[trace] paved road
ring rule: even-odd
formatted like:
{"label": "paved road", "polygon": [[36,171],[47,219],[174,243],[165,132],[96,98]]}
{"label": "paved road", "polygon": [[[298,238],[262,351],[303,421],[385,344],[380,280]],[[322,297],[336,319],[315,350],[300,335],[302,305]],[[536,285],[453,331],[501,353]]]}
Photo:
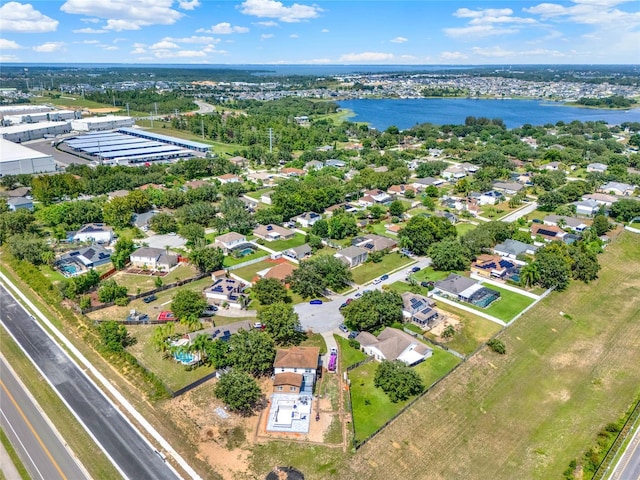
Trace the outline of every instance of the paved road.
{"label": "paved road", "polygon": [[516,220],[533,212],[537,208],[538,204],[536,202],[532,202],[520,209],[501,219],[501,221],[509,223],[516,221]]}
{"label": "paved road", "polygon": [[[356,296],[352,293],[351,295],[335,295],[331,296],[330,301],[326,301],[320,305],[312,305],[306,302],[295,305],[295,310],[298,314],[303,328],[310,329],[315,333],[334,332],[339,332],[338,326],[342,323],[344,319],[339,309],[340,305],[345,302],[347,298]],[[432,259],[426,258],[418,258],[416,263],[390,275],[388,279],[378,284],[369,283],[358,288],[356,294],[365,290],[381,289],[383,285],[406,279],[407,271],[412,267],[417,266],[424,268],[430,265]]]}
{"label": "paved road", "polygon": [[200,108],[194,113],[205,114],[211,113],[215,111],[216,111],[216,106],[205,102],[201,100],[194,100],[194,103]]}
{"label": "paved road", "polygon": [[7,435],[29,473],[32,479],[52,480],[57,479],[79,480],[88,478],[38,409],[29,395],[1,357],[0,359],[0,424]]}
{"label": "paved road", "polygon": [[635,433],[625,452],[618,463],[615,467],[609,479],[612,480],[636,480],[640,479],[640,428],[637,428]]}
{"label": "paved road", "polygon": [[66,167],[72,164],[92,164],[92,162],[86,159],[58,150],[51,145],[52,139],[46,139],[27,143],[26,146],[42,153],[52,156],[56,161],[59,164]]}
{"label": "paved road", "polygon": [[22,347],[72,411],[111,459],[124,477],[134,480],[143,479],[174,479],[178,478],[171,468],[155,452],[153,448],[106,398],[54,341],[50,338],[33,318],[9,294],[5,288],[0,285],[0,320]]}

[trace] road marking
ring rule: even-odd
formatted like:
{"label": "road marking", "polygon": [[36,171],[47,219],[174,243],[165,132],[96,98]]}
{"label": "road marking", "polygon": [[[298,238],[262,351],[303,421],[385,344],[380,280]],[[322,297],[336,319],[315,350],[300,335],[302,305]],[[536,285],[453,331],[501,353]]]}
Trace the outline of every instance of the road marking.
{"label": "road marking", "polygon": [[[56,469],[62,479],[67,480],[67,477],[66,477],[57,463],[28,419],[2,380],[0,380],[0,385],[17,410],[32,433],[37,440],[40,445],[53,465]],[[7,418],[3,413],[5,419]],[[35,465],[32,459],[32,463]],[[43,479],[44,477],[40,474]]]}
{"label": "road marking", "polygon": [[41,479],[45,480],[43,475],[39,470],[35,462],[30,455],[27,448],[25,446],[9,420],[4,413],[5,412],[0,411],[0,413],[5,420],[7,424],[11,430],[27,456]]}

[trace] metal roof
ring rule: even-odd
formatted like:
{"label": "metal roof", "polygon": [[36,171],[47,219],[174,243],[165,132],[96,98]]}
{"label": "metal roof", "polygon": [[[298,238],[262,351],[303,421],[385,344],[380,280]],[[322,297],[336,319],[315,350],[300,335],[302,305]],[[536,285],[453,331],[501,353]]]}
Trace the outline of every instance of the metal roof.
{"label": "metal roof", "polygon": [[123,127],[117,130],[120,132],[153,140],[157,140],[166,143],[172,143],[190,148],[201,149],[207,149],[211,148],[211,145],[177,138],[132,128]]}

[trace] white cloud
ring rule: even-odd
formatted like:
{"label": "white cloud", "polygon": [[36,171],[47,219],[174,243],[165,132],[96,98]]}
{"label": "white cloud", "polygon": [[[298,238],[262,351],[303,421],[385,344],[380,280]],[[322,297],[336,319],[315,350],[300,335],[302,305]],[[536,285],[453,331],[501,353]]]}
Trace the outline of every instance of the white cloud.
{"label": "white cloud", "polygon": [[101,42],[97,40],[85,40],[82,42],[80,43],[87,44],[98,44]]}
{"label": "white cloud", "polygon": [[93,24],[101,22],[100,21],[100,19],[96,18],[81,18],[80,20],[84,23],[93,23]]}
{"label": "white cloud", "polygon": [[0,55],[0,62],[13,62],[18,61],[18,57],[15,55]]}
{"label": "white cloud", "polygon": [[50,53],[55,52],[59,50],[64,46],[64,42],[47,42],[43,44],[38,46],[33,47],[33,50],[40,53]]}
{"label": "white cloud", "polygon": [[23,48],[16,42],[11,40],[5,39],[0,38],[0,50],[12,50],[19,49]]}
{"label": "white cloud", "polygon": [[322,33],[329,33],[330,31],[331,30],[324,28],[326,29],[322,29],[321,32]]}
{"label": "white cloud", "polygon": [[274,27],[278,27],[279,25],[277,22],[273,21],[261,21],[259,22],[254,22],[255,25],[259,25],[260,26],[269,28]]}
{"label": "white cloud", "polygon": [[637,29],[640,25],[640,12],[626,12],[615,7],[629,0],[573,0],[573,5],[567,6],[554,3],[544,3],[528,8],[522,9],[526,12],[538,15],[545,20],[554,19],[560,21],[564,21],[568,20],[574,23],[603,27],[631,29]]}
{"label": "white cloud", "polygon": [[291,37],[289,38],[295,39],[299,38],[299,35],[297,34],[292,34],[288,36]]}
{"label": "white cloud", "polygon": [[473,47],[472,50],[474,54],[479,56],[500,59],[509,58],[520,59],[528,57],[555,57],[557,58],[566,56],[565,54],[557,50],[543,49],[542,48],[538,49],[519,51],[507,50],[500,46],[496,46],[492,47]]}
{"label": "white cloud", "polygon": [[444,31],[447,36],[454,38],[465,38],[469,37],[478,38],[497,35],[517,33],[520,30],[513,28],[497,28],[492,25],[472,25],[472,26],[453,28],[445,28]]}
{"label": "white cloud", "polygon": [[184,15],[172,8],[173,0],[66,0],[61,9],[64,13],[86,15],[107,20],[106,29],[115,31],[130,30],[138,30],[143,27],[153,25],[171,25]]}
{"label": "white cloud", "polygon": [[247,27],[233,26],[227,22],[222,22],[212,26],[208,29],[201,28],[196,31],[198,33],[204,33],[225,34],[242,33],[246,33],[250,31]]}
{"label": "white cloud", "polygon": [[179,7],[182,9],[187,10],[192,10],[201,5],[199,0],[178,0]]}
{"label": "white cloud", "polygon": [[489,15],[490,16],[507,16],[513,14],[513,10],[509,9],[510,8],[497,9],[471,10],[467,8],[459,8],[453,15],[460,18],[478,18]]}
{"label": "white cloud", "polygon": [[408,41],[408,39],[404,37],[399,36],[394,38],[389,42],[396,43],[404,43]]}
{"label": "white cloud", "polygon": [[322,9],[316,6],[303,5],[295,3],[288,7],[284,6],[283,3],[273,0],[245,0],[239,7],[241,13],[262,18],[277,18],[279,21],[287,23],[294,23],[315,18],[319,16]]}
{"label": "white cloud", "polygon": [[100,34],[107,33],[107,30],[103,29],[83,28],[81,29],[77,29],[73,30],[73,33],[92,34]]}
{"label": "white cloud", "polygon": [[146,54],[147,52],[145,48],[141,47],[137,47],[129,53],[136,55]]}
{"label": "white cloud", "polygon": [[526,25],[532,25],[537,24],[536,20],[532,18],[518,17],[513,16],[513,12],[510,8],[494,9],[483,9],[473,10],[466,8],[458,8],[453,15],[459,18],[470,19],[465,26],[459,27],[444,28],[443,30],[446,35],[453,38],[478,38],[496,35],[511,34],[519,32],[519,27]]}
{"label": "white cloud", "polygon": [[260,37],[261,40],[264,40],[269,39],[274,37],[274,35],[272,34],[262,34]]}
{"label": "white cloud", "polygon": [[150,46],[149,48],[153,50],[157,50],[174,49],[179,48],[179,45],[176,44],[172,42],[164,40],[161,41],[156,43]]}
{"label": "white cloud", "polygon": [[203,44],[218,43],[221,41],[213,37],[207,36],[192,36],[190,37],[175,38],[173,37],[166,37],[161,40],[166,41],[178,43],[195,44]]}
{"label": "white cloud", "polygon": [[56,31],[59,22],[49,17],[34,9],[31,4],[23,4],[16,2],[10,2],[0,6],[0,32],[40,33]]}
{"label": "white cloud", "polygon": [[388,61],[394,58],[393,54],[380,52],[364,52],[360,53],[350,53],[342,55],[339,59],[340,62],[373,62]]}
{"label": "white cloud", "polygon": [[468,55],[465,54],[461,52],[457,51],[453,52],[445,51],[441,53],[441,57],[443,60],[450,61],[454,61],[468,59]]}
{"label": "white cloud", "polygon": [[106,51],[112,51],[119,50],[119,47],[115,46],[105,46],[102,48]]}
{"label": "white cloud", "polygon": [[202,51],[188,50],[170,51],[172,50],[159,50],[153,53],[158,58],[164,59],[169,58],[189,58],[206,57],[206,53]]}

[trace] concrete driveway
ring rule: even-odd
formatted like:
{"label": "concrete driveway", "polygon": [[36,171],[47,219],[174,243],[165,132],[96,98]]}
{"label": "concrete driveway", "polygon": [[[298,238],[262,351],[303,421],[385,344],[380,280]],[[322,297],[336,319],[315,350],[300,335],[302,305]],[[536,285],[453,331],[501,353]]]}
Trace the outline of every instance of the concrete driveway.
{"label": "concrete driveway", "polygon": [[[322,333],[329,332],[340,333],[338,327],[344,320],[339,308],[348,298],[354,298],[357,292],[353,292],[349,295],[332,295],[329,300],[320,305],[311,305],[308,301],[295,305],[294,309],[299,316],[301,324],[305,329],[309,329],[316,333]],[[359,293],[365,290],[382,289],[383,285],[389,284],[403,280],[407,277],[407,271],[414,267],[427,268],[431,263],[431,258],[416,257],[417,263],[416,263],[390,275],[388,279],[375,285],[371,283],[358,288]]]}

